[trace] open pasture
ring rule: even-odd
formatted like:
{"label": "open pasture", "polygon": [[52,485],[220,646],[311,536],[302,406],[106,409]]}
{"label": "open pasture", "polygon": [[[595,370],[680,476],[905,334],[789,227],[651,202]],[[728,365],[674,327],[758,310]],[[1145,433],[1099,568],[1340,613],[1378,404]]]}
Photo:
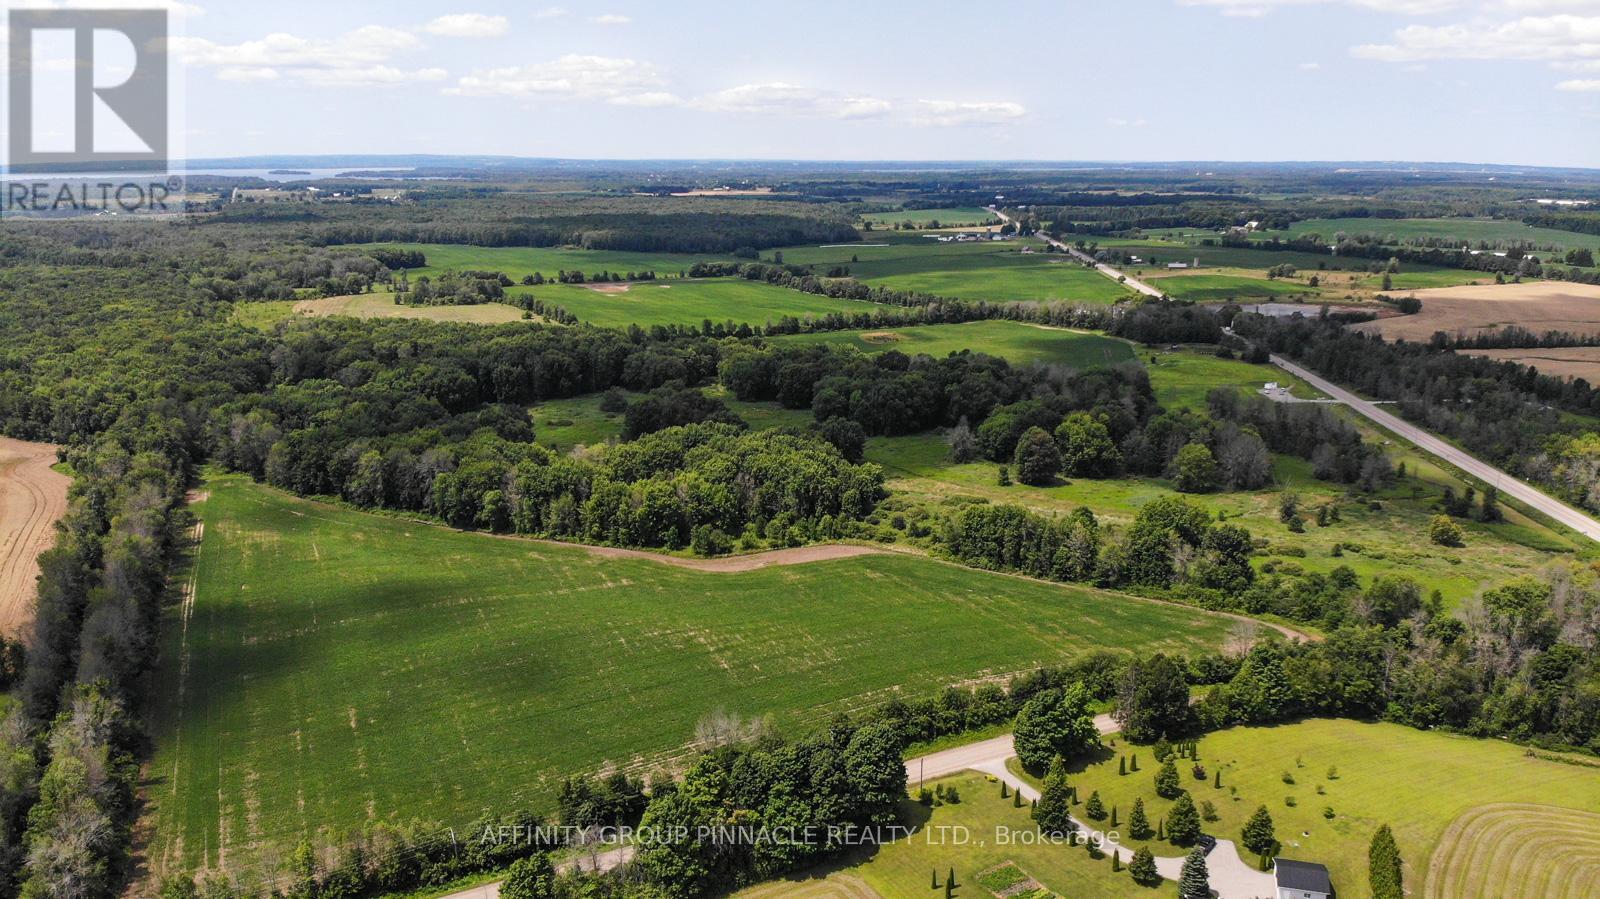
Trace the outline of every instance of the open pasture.
{"label": "open pasture", "polygon": [[1201,302],[1243,299],[1286,297],[1314,292],[1305,285],[1289,281],[1277,281],[1237,274],[1210,273],[1203,270],[1199,273],[1167,272],[1148,273],[1141,279],[1151,286],[1177,299]]}
{"label": "open pasture", "polygon": [[937,222],[942,228],[999,224],[1000,220],[994,213],[981,207],[972,206],[968,207],[946,207],[927,209],[904,209],[896,211],[867,213],[862,215],[862,219],[877,226],[893,226],[905,223],[922,226]]}
{"label": "open pasture", "polygon": [[813,266],[820,275],[838,267],[848,270],[850,276],[870,284],[972,300],[1009,301],[1068,301],[1086,303],[1110,303],[1133,296],[1129,290],[1073,261],[1065,254],[1043,252],[1046,244],[1037,240],[939,242],[933,234],[907,232],[863,233],[863,244],[828,247],[791,247],[782,249],[784,263]]}
{"label": "open pasture", "polygon": [[653,271],[661,275],[674,275],[686,270],[698,260],[727,260],[732,257],[713,254],[681,254],[626,251],[591,250],[563,247],[488,247],[446,244],[387,243],[366,245],[350,245],[350,249],[383,248],[419,251],[425,255],[427,267],[407,270],[408,277],[435,276],[447,270],[474,270],[502,272],[515,281],[536,273],[553,280],[559,271],[580,271],[587,275],[604,271],[623,273]]}
{"label": "open pasture", "polygon": [[1095,649],[1189,652],[1220,645],[1234,622],[1193,609],[986,573],[906,555],[886,554],[737,573],[702,573],[643,559],[593,554],[584,548],[473,534],[296,499],[236,476],[215,476],[194,508],[205,528],[193,565],[194,600],[168,610],[149,726],[156,747],[147,791],[154,822],[148,857],[155,875],[179,865],[244,865],[268,850],[285,852],[304,836],[341,832],[374,820],[422,819],[463,826],[484,809],[547,808],[561,776],[613,763],[643,770],[666,764],[692,739],[697,720],[718,709],[750,717],[768,715],[789,731],[892,696],[932,695],[948,683],[1055,662]]}
{"label": "open pasture", "polygon": [[1295,222],[1286,230],[1253,232],[1251,236],[1266,239],[1275,235],[1286,238],[1315,233],[1330,241],[1340,232],[1350,235],[1376,235],[1390,243],[1416,238],[1439,238],[1456,239],[1476,246],[1481,242],[1491,244],[1518,242],[1557,246],[1565,249],[1585,247],[1600,250],[1600,236],[1527,225],[1519,221],[1473,218],[1402,219],[1343,218],[1339,219],[1312,219]]}
{"label": "open pasture", "polygon": [[1001,320],[987,320],[970,323],[916,326],[872,331],[841,331],[782,336],[778,340],[855,347],[869,353],[897,350],[908,355],[926,354],[938,357],[965,350],[1003,357],[1015,363],[1037,362],[1063,364],[1081,368],[1120,363],[1134,359],[1133,347],[1125,341],[1096,334]]}
{"label": "open pasture", "polygon": [[408,305],[395,303],[392,293],[372,293],[295,301],[292,306],[292,314],[306,316],[344,316],[360,318],[403,318],[484,324],[500,324],[523,320],[523,310],[503,303],[484,303],[473,305]]}
{"label": "open pasture", "polygon": [[758,326],[778,321],[785,317],[806,318],[832,313],[859,314],[878,308],[867,302],[832,298],[736,278],[670,280],[586,285],[563,284],[509,288],[511,296],[530,294],[545,303],[560,306],[586,324],[620,329],[634,323],[644,327],[655,325],[700,325],[703,321],[745,323]]}

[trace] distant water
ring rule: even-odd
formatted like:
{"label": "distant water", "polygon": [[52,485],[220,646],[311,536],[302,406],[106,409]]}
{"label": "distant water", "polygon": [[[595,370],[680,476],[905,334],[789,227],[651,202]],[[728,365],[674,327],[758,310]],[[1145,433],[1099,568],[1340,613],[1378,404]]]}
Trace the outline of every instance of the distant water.
{"label": "distant water", "polygon": [[[183,176],[214,176],[239,178],[252,177],[274,182],[293,182],[334,179],[347,172],[357,171],[373,173],[370,177],[374,179],[389,177],[399,178],[408,177],[413,168],[352,167],[334,168],[305,169],[309,174],[274,174],[267,168],[240,168],[236,169],[204,168],[181,170]],[[0,174],[0,181],[27,180],[60,181],[58,180],[146,177],[153,173],[121,172],[79,172],[53,173],[10,173]]]}

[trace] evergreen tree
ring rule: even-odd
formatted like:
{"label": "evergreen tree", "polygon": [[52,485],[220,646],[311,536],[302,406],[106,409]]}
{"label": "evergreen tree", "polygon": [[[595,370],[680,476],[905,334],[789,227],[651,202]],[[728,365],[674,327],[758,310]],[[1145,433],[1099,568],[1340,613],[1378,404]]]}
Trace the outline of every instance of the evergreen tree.
{"label": "evergreen tree", "polygon": [[1201,830],[1200,816],[1189,793],[1185,790],[1178,797],[1167,817],[1167,837],[1173,843],[1180,846],[1191,846],[1198,840]]}
{"label": "evergreen tree", "polygon": [[1182,790],[1179,774],[1174,760],[1170,756],[1164,763],[1155,776],[1154,781],[1156,793],[1162,798],[1171,799],[1176,798]]}
{"label": "evergreen tree", "polygon": [[1085,805],[1085,813],[1091,820],[1098,821],[1105,819],[1107,814],[1106,809],[1097,791],[1092,792]]}
{"label": "evergreen tree", "polygon": [[1129,830],[1130,836],[1137,840],[1147,839],[1151,833],[1142,798],[1135,800],[1129,819]]}
{"label": "evergreen tree", "polygon": [[1043,780],[1041,794],[1037,805],[1031,815],[1042,833],[1053,836],[1061,836],[1076,830],[1070,818],[1070,794],[1064,760],[1057,755],[1051,762],[1049,772]]}
{"label": "evergreen tree", "polygon": [[1369,849],[1369,881],[1374,899],[1403,899],[1404,894],[1401,857],[1389,826],[1385,823],[1374,834]]}
{"label": "evergreen tree", "polygon": [[1270,854],[1277,846],[1273,821],[1264,804],[1254,812],[1242,830],[1242,843],[1251,852],[1260,855]]}
{"label": "evergreen tree", "polygon": [[1210,889],[1204,851],[1199,847],[1195,847],[1184,861],[1179,882],[1179,899],[1210,899]]}
{"label": "evergreen tree", "polygon": [[1147,886],[1154,885],[1160,881],[1160,876],[1157,871],[1153,855],[1147,847],[1140,847],[1133,855],[1127,867],[1131,877],[1136,883]]}

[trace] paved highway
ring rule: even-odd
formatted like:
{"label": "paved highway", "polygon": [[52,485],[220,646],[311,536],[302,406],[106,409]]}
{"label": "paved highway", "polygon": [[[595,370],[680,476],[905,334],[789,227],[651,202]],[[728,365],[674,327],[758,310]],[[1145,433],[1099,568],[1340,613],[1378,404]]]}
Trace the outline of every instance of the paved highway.
{"label": "paved highway", "polygon": [[1512,497],[1566,526],[1600,542],[1600,521],[1550,496],[1391,413],[1306,369],[1275,355],[1270,358],[1273,364],[1298,377],[1384,428],[1487,484],[1495,487],[1503,495]]}
{"label": "paved highway", "polygon": [[[1164,296],[1163,292],[1140,281],[1109,265],[1097,262],[1093,258],[1074,247],[1042,232],[1034,235],[1051,245],[1071,255],[1080,261],[1092,266],[1102,274],[1148,296],[1159,298]],[[988,210],[1006,222],[1013,222],[1012,218],[998,208],[991,206]]]}

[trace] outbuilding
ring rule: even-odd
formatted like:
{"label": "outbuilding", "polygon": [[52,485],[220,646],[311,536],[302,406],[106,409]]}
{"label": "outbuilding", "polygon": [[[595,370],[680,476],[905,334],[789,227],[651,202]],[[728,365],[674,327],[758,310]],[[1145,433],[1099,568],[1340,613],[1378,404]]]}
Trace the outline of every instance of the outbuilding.
{"label": "outbuilding", "polygon": [[1278,899],[1329,899],[1333,893],[1328,870],[1324,865],[1275,857],[1274,864]]}

